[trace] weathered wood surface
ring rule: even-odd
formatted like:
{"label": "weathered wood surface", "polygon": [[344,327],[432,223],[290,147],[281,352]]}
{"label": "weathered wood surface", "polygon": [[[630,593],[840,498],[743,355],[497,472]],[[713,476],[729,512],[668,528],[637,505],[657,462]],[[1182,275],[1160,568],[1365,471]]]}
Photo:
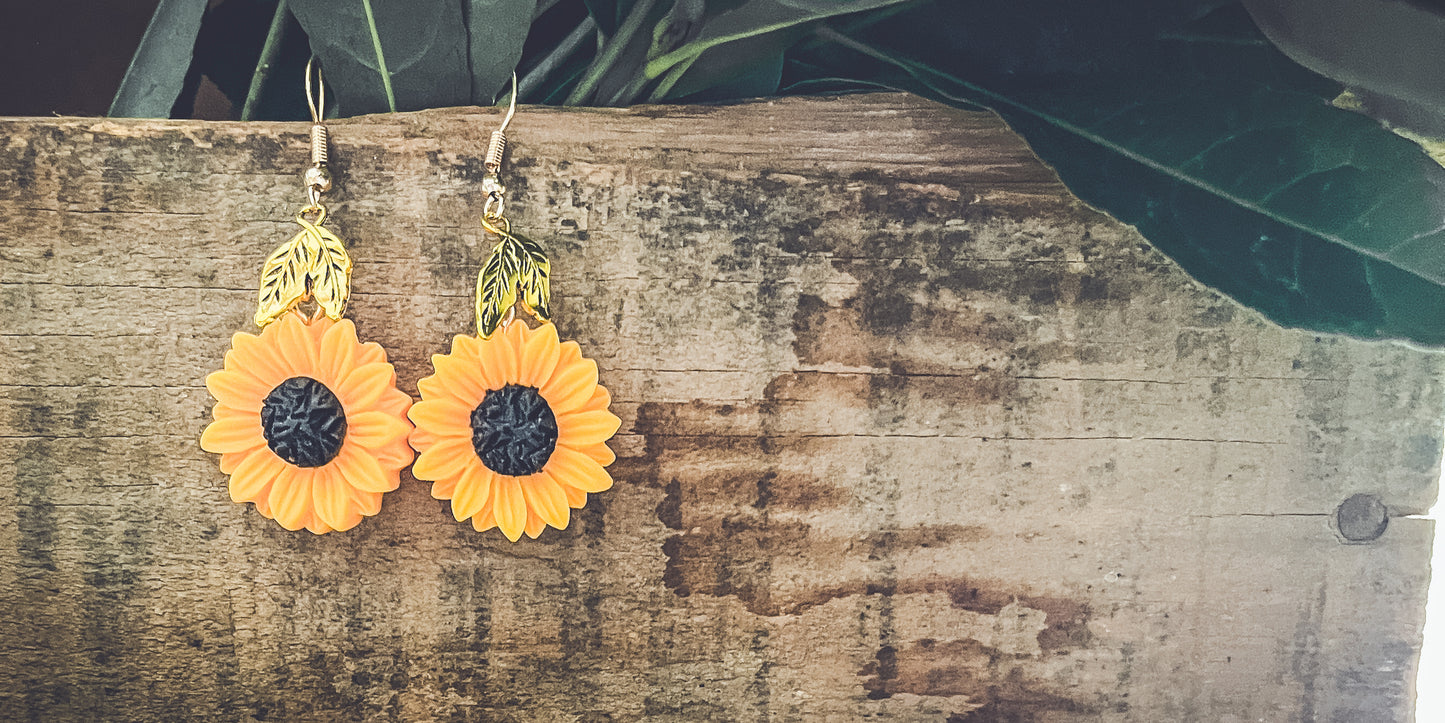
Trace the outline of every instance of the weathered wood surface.
{"label": "weathered wood surface", "polygon": [[[1133,231],[1079,204],[997,119],[892,94],[713,107],[521,111],[513,130],[512,221],[551,244],[559,328],[598,359],[623,419],[615,486],[574,519],[574,528],[515,545],[459,524],[409,476],[376,517],[348,534],[291,533],[228,500],[216,461],[196,446],[211,403],[202,384],[237,330],[248,330],[260,260],[295,228],[304,125],[42,119],[0,120],[0,719],[460,720],[1367,721],[1409,718],[1433,523],[1414,518],[1434,501],[1441,438],[1441,356],[1278,328],[1193,282]],[[453,110],[339,121],[333,125],[337,179],[331,218],[358,262],[351,311],[364,335],[388,348],[409,393],[451,334],[471,328],[471,288],[482,256],[480,157],[497,116],[489,110]],[[1345,545],[1333,511],[1355,493],[1377,496],[1393,519],[1376,541]]]}

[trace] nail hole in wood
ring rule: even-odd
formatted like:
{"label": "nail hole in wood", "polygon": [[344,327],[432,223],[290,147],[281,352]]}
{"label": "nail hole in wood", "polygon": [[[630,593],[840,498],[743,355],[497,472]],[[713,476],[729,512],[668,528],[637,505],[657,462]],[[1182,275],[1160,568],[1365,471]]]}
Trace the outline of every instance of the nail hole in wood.
{"label": "nail hole in wood", "polygon": [[1383,534],[1388,525],[1388,511],[1377,496],[1366,494],[1354,494],[1340,504],[1335,513],[1337,528],[1342,537],[1351,542],[1365,542],[1375,540]]}

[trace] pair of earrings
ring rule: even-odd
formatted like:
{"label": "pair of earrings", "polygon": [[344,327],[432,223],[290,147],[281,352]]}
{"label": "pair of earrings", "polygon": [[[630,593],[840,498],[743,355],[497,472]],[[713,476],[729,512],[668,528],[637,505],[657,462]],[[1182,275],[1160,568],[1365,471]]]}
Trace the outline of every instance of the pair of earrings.
{"label": "pair of earrings", "polygon": [[[201,448],[219,454],[233,502],[249,503],[287,529],[321,533],[346,530],[380,511],[383,494],[399,487],[401,470],[412,464],[415,478],[432,482],[432,497],[449,501],[456,521],[470,520],[477,532],[497,528],[510,540],[539,535],[547,526],[566,528],[571,510],[584,507],[588,495],[609,489],[613,480],[604,468],[616,458],[606,444],[620,426],[593,360],[584,358],[576,341],[562,342],[549,318],[550,264],[542,246],[512,231],[503,213],[505,188],[499,182],[508,126],[515,111],[515,98],[500,129],[492,133],[485,161],[483,228],[495,244],[479,275],[476,295],[477,335],[455,335],[450,353],[432,356],[435,373],[418,381],[419,403],[397,388],[395,371],[380,344],[359,342],[353,322],[343,316],[350,291],[351,261],[340,239],[323,226],[328,213],[320,198],[331,187],[323,88],[313,101],[309,62],[305,86],[311,113],[311,165],[303,175],[309,203],[294,216],[302,231],[274,251],[263,264],[256,321],[261,334],[235,333],[222,370],[208,375],[205,385],[215,398],[214,419],[201,436]],[[318,308],[308,317],[296,308],[310,299]],[[535,327],[518,318],[517,307],[535,320]]]}

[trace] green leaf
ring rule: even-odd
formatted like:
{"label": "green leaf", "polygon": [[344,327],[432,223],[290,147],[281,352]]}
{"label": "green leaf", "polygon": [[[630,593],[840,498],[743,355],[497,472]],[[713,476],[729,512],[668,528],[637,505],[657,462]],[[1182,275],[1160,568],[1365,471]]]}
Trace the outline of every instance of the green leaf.
{"label": "green leaf", "polygon": [[179,96],[192,60],[196,40],[207,5],[206,0],[160,0],[109,109],[109,116],[116,117],[168,118]]}
{"label": "green leaf", "polygon": [[648,102],[674,101],[682,99],[697,102],[775,95],[782,76],[784,51],[797,40],[797,35],[786,30],[747,38],[710,48],[692,60],[677,65],[661,80]]}
{"label": "green leaf", "polygon": [[491,105],[499,94],[506,89],[512,73],[517,66],[537,7],[537,0],[467,0],[466,25],[470,46],[469,61],[471,76],[471,102],[476,105]]}
{"label": "green leaf", "polygon": [[255,119],[260,103],[263,89],[276,65],[282,48],[286,25],[289,14],[286,0],[279,0],[276,7],[250,82],[239,120],[246,121]]}
{"label": "green leaf", "polygon": [[673,6],[654,27],[651,46],[647,54],[649,60],[671,51],[683,44],[694,39],[701,30],[706,7],[705,0],[675,0]]}
{"label": "green leaf", "polygon": [[638,0],[631,7],[626,18],[602,47],[567,99],[566,105],[611,105],[624,104],[632,100],[625,92],[630,88],[635,92],[634,82],[641,80],[639,70],[646,59],[650,38],[641,32],[643,28],[658,22],[667,8],[655,0]]}
{"label": "green leaf", "polygon": [[1402,338],[1428,344],[1445,344],[1445,171],[1413,144],[1378,127],[1375,122],[1329,105],[1340,86],[1298,67],[1262,39],[1245,18],[1231,36],[1176,34],[1140,50],[1139,61],[1061,82],[1011,82],[1006,75],[970,82],[909,59],[906,52],[875,47],[841,35],[835,40],[906,72],[918,90],[936,97],[983,103],[999,112],[1082,199],[1139,228],[1144,236],[1198,278],[1285,325],[1378,338]]}
{"label": "green leaf", "polygon": [[[569,82],[585,70],[586,64],[577,62],[576,57],[580,49],[596,36],[597,26],[595,21],[589,16],[583,18],[574,29],[541,56],[531,60],[529,69],[519,80],[519,97],[522,101],[545,99],[555,94],[557,90],[557,79],[561,78]],[[569,67],[572,72],[565,72]]]}
{"label": "green leaf", "polygon": [[636,0],[581,0],[603,36],[609,37],[616,33],[618,28]]}
{"label": "green leaf", "polygon": [[821,19],[899,4],[907,0],[748,0],[735,8],[707,19],[695,40],[681,47],[653,58],[644,69],[645,76],[650,79],[658,78],[675,66],[684,63],[693,63],[704,52],[719,45],[792,28]]}
{"label": "green leaf", "polygon": [[468,104],[472,96],[472,81],[468,63],[468,39],[461,4],[444,0],[384,0],[288,0],[292,12],[308,35],[313,50],[323,65],[326,83],[336,96],[339,114],[348,115]]}

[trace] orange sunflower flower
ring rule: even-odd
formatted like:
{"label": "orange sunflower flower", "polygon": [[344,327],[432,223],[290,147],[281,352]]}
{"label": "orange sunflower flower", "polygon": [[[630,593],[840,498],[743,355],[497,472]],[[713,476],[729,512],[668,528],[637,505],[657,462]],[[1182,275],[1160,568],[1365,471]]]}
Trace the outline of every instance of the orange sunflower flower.
{"label": "orange sunflower flower", "polygon": [[229,490],[233,502],[252,502],[263,516],[274,519],[288,530],[306,529],[316,534],[351,529],[365,517],[379,513],[382,494],[398,488],[400,472],[415,456],[407,443],[410,397],[395,387],[395,372],[378,343],[359,343],[351,320],[334,321],[323,316],[308,320],[293,311],[264,328],[259,335],[236,333],[222,370],[208,375],[205,385],[218,401],[213,410],[214,420],[200,438],[202,449],[221,454],[221,471],[230,475]]}
{"label": "orange sunflower flower", "polygon": [[477,532],[496,527],[511,541],[517,541],[523,532],[534,539],[548,526],[566,529],[572,508],[584,507],[588,494],[608,490],[614,482],[604,468],[616,459],[605,443],[620,427],[620,419],[609,411],[610,394],[598,384],[597,363],[583,357],[577,342],[560,343],[553,323],[543,323],[535,329],[515,320],[486,340],[466,335],[454,336],[451,354],[432,356],[436,373],[419,381],[421,398],[408,415],[417,426],[410,440],[420,453],[412,470],[417,479],[433,481],[432,496],[449,500],[456,520],[470,519]]}

